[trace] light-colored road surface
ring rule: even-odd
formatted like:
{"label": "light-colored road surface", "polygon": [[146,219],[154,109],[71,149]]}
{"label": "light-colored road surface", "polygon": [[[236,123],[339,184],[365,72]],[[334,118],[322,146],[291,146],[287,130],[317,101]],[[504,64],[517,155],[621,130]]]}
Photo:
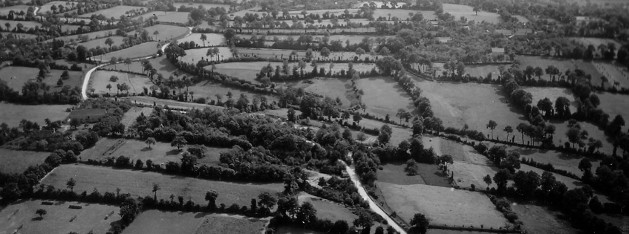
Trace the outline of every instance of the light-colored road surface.
{"label": "light-colored road surface", "polygon": [[93,73],[96,69],[108,64],[101,64],[91,69],[87,72],[86,73],[84,77],[82,86],[81,93],[83,100],[87,100],[88,96],[87,95],[87,88],[89,84],[89,81],[91,77],[92,71]]}

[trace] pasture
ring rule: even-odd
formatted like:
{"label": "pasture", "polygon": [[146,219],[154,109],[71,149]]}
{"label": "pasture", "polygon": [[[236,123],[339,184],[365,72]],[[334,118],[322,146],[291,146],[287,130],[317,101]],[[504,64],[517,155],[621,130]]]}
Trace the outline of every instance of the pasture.
{"label": "pasture", "polygon": [[100,47],[103,48],[109,48],[109,46],[105,42],[108,38],[112,38],[113,42],[112,46],[119,46],[123,44],[123,41],[124,37],[118,36],[110,36],[112,37],[105,38],[101,38],[84,42],[79,43],[78,45],[82,45],[88,49]]}
{"label": "pasture", "polygon": [[63,165],[54,169],[42,182],[42,184],[55,186],[57,188],[66,188],[66,183],[71,177],[77,181],[73,191],[81,192],[85,191],[90,192],[97,188],[101,193],[108,192],[115,192],[117,188],[121,188],[121,193],[129,193],[132,197],[141,196],[153,195],[152,189],[154,184],[158,184],[161,188],[157,193],[158,199],[168,199],[171,194],[176,197],[181,196],[186,200],[190,199],[197,204],[208,204],[205,200],[205,193],[210,189],[217,191],[218,195],[216,203],[219,204],[223,203],[229,206],[235,203],[241,206],[250,205],[251,198],[256,198],[260,193],[265,192],[275,193],[283,191],[283,183],[263,184],[250,184],[205,180],[187,177],[160,174],[160,173],[129,170],[121,170],[104,167],[99,167],[83,165]]}
{"label": "pasture", "polygon": [[482,225],[486,228],[497,228],[504,227],[507,223],[507,221],[500,212],[496,210],[494,205],[485,195],[481,193],[442,187],[417,184],[413,185],[398,185],[387,183],[375,182],[382,192],[386,202],[404,221],[409,222],[415,213],[422,213],[427,216],[431,224],[437,225],[460,226],[470,226],[479,227]]}
{"label": "pasture", "polygon": [[186,55],[179,58],[181,62],[182,61],[187,63],[191,63],[196,65],[197,62],[201,60],[216,61],[220,61],[234,57],[229,47],[214,47],[219,49],[218,55],[214,55],[210,56],[207,55],[208,48],[202,48],[186,50]]}
{"label": "pasture", "polygon": [[608,81],[603,83],[595,83],[591,84],[595,86],[599,86],[602,84],[606,88],[608,88],[615,85],[617,89],[624,88],[629,88],[629,71],[626,67],[616,64],[598,61],[593,61],[592,63],[600,74],[608,78]]}
{"label": "pasture", "polygon": [[[578,169],[579,162],[585,157],[557,151],[540,151],[526,148],[514,147],[510,147],[507,149],[520,153],[521,158],[532,159],[540,163],[549,163],[553,165],[557,169],[565,170],[572,173],[576,174],[578,176],[582,176],[583,172]],[[598,168],[600,161],[592,161],[592,167],[594,172]]]}
{"label": "pasture", "polygon": [[434,11],[422,11],[402,9],[376,9],[374,12],[373,16],[376,20],[380,17],[385,17],[388,21],[390,16],[391,17],[391,21],[395,16],[399,20],[410,20],[414,14],[422,14],[423,18],[426,20],[432,20],[436,19],[436,16]]}
{"label": "pasture", "polygon": [[459,20],[462,16],[469,20],[473,20],[477,22],[483,22],[498,24],[501,20],[499,14],[490,12],[480,11],[476,14],[477,13],[473,11],[473,7],[471,6],[456,4],[443,4],[443,11],[453,15],[455,20]]}
{"label": "pasture", "polygon": [[[225,38],[223,34],[213,33],[193,33],[181,39],[177,40],[177,43],[189,42],[192,41],[196,44],[200,46],[216,46],[225,45]],[[208,38],[205,41],[201,40],[202,35],[204,35]]]}
{"label": "pasture", "polygon": [[[391,127],[392,131],[390,142],[390,144],[395,145],[399,145],[399,143],[412,137],[412,129],[400,127],[396,125],[388,125]],[[358,124],[359,126],[367,128],[375,128],[379,129],[385,124],[379,121],[367,119],[363,118]],[[399,118],[394,117],[396,116],[391,116],[391,120],[398,122]],[[354,120],[350,120],[350,124],[351,122]]]}
{"label": "pasture", "polygon": [[537,233],[560,234],[578,233],[578,231],[571,226],[568,221],[559,219],[559,213],[556,211],[552,211],[545,207],[535,205],[523,204],[515,204],[511,206],[513,212],[517,214],[520,221],[522,221],[524,229],[529,233]]}
{"label": "pasture", "polygon": [[12,10],[17,16],[16,12],[17,13],[19,13],[23,11],[24,13],[28,12],[29,5],[15,5],[13,6],[5,6],[1,8],[0,9],[0,15],[3,15],[8,16]]}
{"label": "pasture", "polygon": [[[629,108],[626,108],[626,105],[617,105],[621,103],[626,103],[627,99],[626,95],[616,94],[605,92],[601,93],[597,93],[601,103],[600,102],[599,108],[606,112],[610,117],[610,122],[618,115],[622,116],[625,120],[629,118]],[[623,128],[625,131],[629,126],[627,123]]]}
{"label": "pasture", "polygon": [[[255,97],[265,97],[268,104],[275,102],[279,100],[276,96],[268,95],[264,95],[246,90],[226,86],[220,83],[208,80],[204,80],[189,87],[188,88],[194,99],[201,98],[206,98],[206,101],[215,100],[223,102],[228,100],[227,94],[230,93],[232,94],[234,99],[239,98],[241,94],[245,94],[247,96],[252,100]],[[217,95],[222,96],[219,100]]]}
{"label": "pasture", "polygon": [[338,204],[328,200],[302,192],[298,196],[298,200],[300,204],[307,202],[311,203],[317,211],[317,217],[320,219],[328,219],[334,222],[338,220],[344,220],[349,223],[353,222],[358,217],[342,204]]}
{"label": "pasture", "polygon": [[[222,74],[247,80],[255,83],[259,82],[256,78],[261,69],[269,65],[275,70],[278,66],[282,69],[283,63],[279,62],[231,62],[227,63],[215,64],[216,69],[215,72]],[[320,68],[324,68],[326,73],[330,71],[335,75],[339,75],[343,69],[346,73],[349,69],[349,63],[317,63],[318,71],[319,73]],[[353,69],[359,72],[369,72],[376,67],[374,63],[357,63],[353,65]],[[298,63],[292,62],[288,64],[289,68],[288,75],[293,75],[293,67],[297,67],[299,74],[301,70]],[[305,74],[313,71],[312,63],[306,63],[306,67],[303,69]],[[211,70],[211,66],[206,66],[205,70]]]}
{"label": "pasture", "polygon": [[119,59],[134,58],[142,58],[151,56],[157,53],[160,48],[158,42],[148,42],[140,44],[131,47],[101,55],[91,57],[91,59],[102,61],[109,61],[113,56]]}
{"label": "pasture", "polygon": [[338,97],[341,101],[343,107],[349,107],[357,101],[356,97],[351,89],[351,85],[349,81],[344,79],[332,78],[314,78],[316,79],[311,79],[307,82],[301,81],[291,84],[293,88],[303,88],[306,92],[310,92],[318,94],[335,99]]}
{"label": "pasture", "polygon": [[[81,42],[81,41],[80,37],[84,37],[90,40],[97,38],[106,37],[112,36],[116,34],[116,29],[111,29],[113,30],[106,30],[87,33],[75,35],[65,36],[54,38],[57,40],[62,40],[68,42],[76,41],[77,42]],[[51,40],[53,39],[46,41],[47,42],[53,41]],[[104,42],[103,40],[103,44],[104,46]]]}
{"label": "pasture", "polygon": [[[329,35],[329,41],[340,41],[345,44],[348,40],[352,44],[357,44],[362,42],[365,37],[374,41],[379,38],[383,38],[385,39],[394,37],[392,36],[386,36],[352,35]],[[287,40],[288,38],[292,38],[296,41],[300,35],[276,35],[254,34],[237,34],[238,37],[250,39],[254,35],[259,38],[263,36],[265,37],[265,41],[272,42],[276,40]],[[313,41],[318,42],[322,42],[324,36],[318,35],[312,35]]]}
{"label": "pasture", "polygon": [[46,117],[52,121],[65,120],[69,113],[65,111],[73,105],[39,105],[35,106],[31,105],[25,105],[13,104],[4,102],[0,102],[0,123],[4,122],[10,127],[18,127],[21,120],[24,119],[31,121],[37,122],[40,126],[45,124]]}
{"label": "pasture", "polygon": [[357,81],[357,87],[363,90],[364,94],[362,97],[362,101],[366,106],[366,112],[374,114],[378,117],[384,118],[388,114],[392,120],[394,119],[399,109],[404,109],[409,111],[414,109],[410,98],[402,88],[396,82],[389,78],[381,78],[364,78]]}
{"label": "pasture", "polygon": [[557,98],[562,97],[569,99],[571,104],[570,107],[571,113],[576,112],[575,99],[573,94],[570,89],[565,88],[551,87],[532,87],[528,86],[526,87],[522,87],[522,89],[532,94],[532,102],[531,104],[536,106],[539,101],[545,98],[549,98],[553,103],[553,107]]}
{"label": "pasture", "polygon": [[448,180],[448,177],[439,170],[437,165],[433,164],[428,164],[418,163],[418,175],[412,176],[408,176],[404,170],[406,163],[390,163],[388,164],[382,165],[383,169],[377,171],[378,178],[377,182],[389,183],[399,185],[411,185],[422,184],[449,188],[452,187]]}
{"label": "pasture", "polygon": [[[278,49],[256,48],[238,48],[237,53],[237,57],[255,57],[271,59],[290,59],[292,51],[297,53],[292,59],[306,59],[306,51],[300,50],[292,50]],[[325,57],[320,55],[319,51],[313,51],[312,55],[312,59],[320,62],[323,61],[356,61],[365,59],[369,58],[369,61],[373,61],[377,60],[379,56],[373,56],[367,53],[362,55],[359,55],[354,52],[331,52],[329,56]]]}
{"label": "pasture", "polygon": [[[86,233],[90,232],[97,233],[106,233],[112,230],[112,226],[119,222],[121,218],[119,214],[119,207],[106,205],[72,202],[52,201],[53,205],[44,205],[42,200],[27,200],[22,202],[12,204],[1,210],[0,211],[0,233]],[[43,209],[48,212],[41,219],[35,213],[37,209]],[[68,206],[72,205],[81,206],[81,209],[73,209]]]}
{"label": "pasture", "polygon": [[[101,94],[110,93],[110,94],[123,92],[122,93],[136,94],[143,93],[145,88],[149,89],[153,84],[147,76],[115,71],[110,71],[98,70],[93,72],[91,78],[89,82],[89,87],[93,88],[96,94]],[[127,84],[130,90],[126,91],[118,90],[117,85],[120,84]],[[113,75],[119,78],[116,82],[111,82],[110,79]],[[107,89],[107,85],[111,85],[111,89]],[[123,64],[118,64],[118,66],[123,66]]]}
{"label": "pasture", "polygon": [[434,115],[442,120],[445,127],[463,128],[466,123],[470,129],[481,131],[486,134],[490,133],[486,126],[490,119],[497,122],[498,126],[494,132],[494,135],[507,125],[516,126],[521,122],[525,122],[525,118],[516,112],[516,108],[509,105],[508,101],[501,93],[501,88],[497,85],[468,83],[464,84],[440,82],[420,81],[416,81],[416,86],[422,90],[422,96],[427,97],[430,101]]}
{"label": "pasture", "polygon": [[197,9],[195,8],[203,7],[204,9],[219,8],[223,8],[226,10],[224,11],[229,11],[230,5],[228,4],[222,4],[202,3],[194,3],[188,2],[184,3],[180,2],[177,2],[173,3],[173,6],[178,9],[182,6],[189,8],[191,7]]}
{"label": "pasture", "polygon": [[[527,66],[536,67],[540,67],[545,70],[549,65],[553,65],[558,68],[558,69],[561,74],[565,74],[565,70],[569,70],[573,71],[577,69],[583,70],[586,75],[588,74],[592,76],[591,83],[593,85],[600,85],[601,81],[600,77],[602,76],[593,64],[593,63],[582,61],[584,60],[578,60],[558,59],[546,57],[536,56],[516,56],[516,60],[520,63],[519,68],[524,70]],[[545,74],[540,77],[548,81],[549,81],[551,75]],[[534,80],[538,77],[533,76]],[[559,77],[555,77],[556,81]]]}
{"label": "pasture", "polygon": [[465,75],[469,75],[473,77],[477,77],[481,79],[482,79],[486,78],[491,72],[491,74],[492,79],[497,79],[500,73],[499,74],[499,69],[500,65],[470,65],[465,67]]}
{"label": "pasture", "polygon": [[[592,124],[584,121],[578,123],[583,131],[584,130],[588,132],[588,138],[592,137],[593,138],[602,141],[602,147],[598,150],[606,154],[612,154],[613,148],[612,144],[613,140],[606,136],[603,130]],[[555,145],[562,145],[566,142],[570,142],[566,134],[569,129],[568,125],[568,121],[560,123],[552,123],[556,128],[555,134],[553,138]],[[585,140],[586,146],[589,141]],[[610,122],[614,118],[610,117]],[[520,137],[516,136],[516,141]]]}
{"label": "pasture", "polygon": [[155,108],[147,107],[140,107],[134,106],[126,112],[123,116],[120,122],[125,125],[127,129],[135,123],[137,118],[138,117],[142,114],[147,117],[150,116],[154,109]]}
{"label": "pasture", "polygon": [[45,5],[40,6],[38,13],[44,13],[49,12],[53,13],[53,10],[52,12],[51,8],[53,5],[57,6],[62,5],[65,9],[69,9],[72,8],[72,5],[76,5],[76,2],[68,1],[53,1],[49,2],[44,4]]}
{"label": "pasture", "polygon": [[[8,86],[17,91],[21,91],[23,86],[26,82],[31,81],[36,82],[39,72],[39,68],[28,67],[8,66],[0,69],[0,75],[1,73],[0,80],[6,81]],[[69,77],[67,80],[63,80],[63,85],[58,87],[57,83],[63,74],[64,70],[49,70],[49,72],[42,81],[44,83],[50,86],[52,90],[56,90],[62,88],[62,86],[79,87],[81,86],[83,79],[83,72],[75,71],[68,71]]]}
{"label": "pasture", "polygon": [[[164,55],[160,57],[146,59],[157,72],[157,75],[162,75],[163,78],[168,78],[172,76],[175,78],[179,78],[180,75],[184,75],[188,77],[192,77],[192,75],[183,72],[177,69]],[[127,64],[121,63],[114,65],[107,65],[102,68],[106,70],[111,70],[111,69],[124,72],[130,72],[143,73],[142,61],[132,61],[132,64]]]}
{"label": "pasture", "polygon": [[25,171],[29,166],[34,166],[43,163],[50,154],[49,152],[21,151],[0,148],[0,172],[5,173],[21,173]]}
{"label": "pasture", "polygon": [[6,31],[7,28],[12,31],[14,29],[22,27],[25,31],[32,28],[38,27],[42,27],[41,23],[33,21],[22,21],[4,20],[0,20],[0,27],[1,27]]}
{"label": "pasture", "polygon": [[157,22],[174,23],[179,23],[184,24],[188,22],[189,20],[189,12],[165,12],[165,14],[161,15],[157,15]]}
{"label": "pasture", "polygon": [[264,219],[257,219],[234,215],[200,213],[180,212],[170,212],[154,210],[148,210],[141,213],[122,233],[125,234],[160,234],[179,233],[184,234],[207,233],[230,233],[257,234],[262,232],[265,228],[268,220]]}
{"label": "pasture", "polygon": [[145,11],[149,9],[143,7],[129,6],[115,6],[113,7],[101,10],[94,12],[79,15],[79,17],[84,18],[89,18],[93,15],[97,15],[101,14],[105,16],[107,18],[113,18],[111,17],[118,19],[122,16],[132,16],[126,12],[128,12],[134,10],[143,10]]}
{"label": "pasture", "polygon": [[[148,27],[143,28],[148,32],[150,37],[157,41],[167,41],[180,38],[188,34],[189,30],[188,28],[177,26],[162,24],[159,24]],[[127,34],[130,36],[135,34],[137,32],[131,32]]]}

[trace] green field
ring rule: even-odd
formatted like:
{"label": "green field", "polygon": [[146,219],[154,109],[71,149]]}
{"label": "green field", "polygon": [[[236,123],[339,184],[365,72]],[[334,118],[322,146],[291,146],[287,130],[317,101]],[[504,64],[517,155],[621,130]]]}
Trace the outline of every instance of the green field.
{"label": "green field", "polygon": [[153,112],[154,108],[150,107],[140,107],[134,106],[126,112],[123,116],[122,120],[120,122],[125,125],[126,128],[128,128],[133,124],[136,122],[137,117],[139,117],[142,113],[143,115],[148,117]]}
{"label": "green field", "polygon": [[[280,62],[231,62],[227,63],[215,64],[216,69],[215,71],[222,74],[239,78],[255,82],[260,82],[255,79],[257,74],[264,67],[270,64],[275,70],[279,65],[282,69],[283,64]],[[349,63],[317,63],[317,68],[324,68],[327,74],[331,70],[332,74],[339,75],[341,70],[345,70],[346,73],[349,68]],[[361,72],[369,72],[375,67],[375,63],[357,63],[353,65],[354,70]],[[300,68],[298,67],[298,63],[289,63],[289,74],[293,74],[292,67],[297,67],[300,73]],[[304,69],[304,73],[312,72],[313,68],[311,63],[306,63],[306,67]],[[207,66],[205,70],[211,70],[211,66]],[[333,64],[331,69],[329,64]]]}
{"label": "green field", "polygon": [[69,113],[65,111],[73,106],[69,105],[23,105],[0,102],[0,109],[3,111],[0,111],[0,123],[4,122],[10,127],[18,127],[21,120],[24,119],[31,121],[37,122],[41,126],[45,124],[46,117],[52,121],[61,120],[65,120]]}
{"label": "green field", "polygon": [[125,13],[132,10],[146,10],[148,9],[143,7],[127,6],[115,6],[113,7],[101,10],[94,12],[93,12],[80,15],[78,16],[84,18],[88,18],[93,15],[97,15],[101,14],[105,16],[107,18],[113,18],[119,19],[121,15],[122,16],[129,16],[129,15]]}
{"label": "green field", "polygon": [[529,233],[537,233],[560,234],[578,233],[578,231],[572,227],[566,220],[561,220],[556,216],[559,216],[558,212],[549,210],[548,208],[534,205],[522,204],[518,204],[511,206],[513,212],[517,214],[520,221],[522,220],[524,229]]}
{"label": "green field", "polygon": [[[186,35],[189,31],[189,29],[184,27],[170,25],[160,24],[159,24],[143,28],[150,34],[148,35],[152,38],[158,41],[166,41],[170,40],[177,39]],[[133,31],[127,34],[130,35],[134,35],[136,32]],[[155,34],[156,31],[159,34]]]}
{"label": "green field", "polygon": [[357,87],[363,90],[364,94],[362,97],[362,101],[366,106],[366,111],[380,118],[384,118],[388,114],[391,119],[396,119],[396,114],[400,108],[410,111],[414,110],[414,106],[412,106],[411,99],[401,87],[393,79],[380,77],[378,78],[365,78],[357,81]]}
{"label": "green field", "polygon": [[21,173],[25,171],[29,166],[33,166],[35,165],[42,164],[45,160],[50,154],[49,152],[22,151],[13,150],[2,148],[0,148],[0,172],[5,173]]}
{"label": "green field", "polygon": [[253,234],[258,234],[264,231],[268,221],[267,219],[248,218],[236,215],[213,214],[182,212],[167,212],[155,210],[148,210],[141,213],[123,232],[123,234],[166,234],[175,233],[186,234],[219,233],[230,233]]}
{"label": "green field", "polygon": [[98,61],[102,61],[109,62],[113,56],[119,59],[134,58],[141,58],[151,56],[157,53],[160,48],[158,45],[158,42],[147,42],[120,50],[104,54],[102,55],[94,56],[91,58]]}
{"label": "green field", "polygon": [[252,198],[257,197],[260,193],[265,192],[275,193],[283,191],[283,184],[279,183],[271,184],[246,184],[215,181],[161,174],[153,172],[148,172],[128,170],[120,170],[104,167],[100,167],[81,165],[63,165],[54,169],[41,183],[54,186],[57,188],[66,188],[66,182],[71,178],[76,179],[76,185],[73,190],[79,192],[85,191],[90,192],[97,188],[101,193],[108,192],[115,192],[116,188],[120,188],[122,193],[129,193],[132,197],[141,196],[153,195],[152,190],[154,182],[162,188],[157,193],[158,199],[169,199],[170,195],[181,196],[186,200],[190,199],[197,204],[207,204],[204,198],[206,192],[210,189],[214,190],[218,192],[217,204],[225,203],[228,206],[235,203],[241,206],[249,205]]}
{"label": "green field", "polygon": [[[39,69],[31,67],[26,67],[8,66],[0,69],[0,80],[6,81],[9,87],[16,91],[21,91],[24,84],[28,81],[36,81],[39,73]],[[52,90],[60,89],[62,86],[57,86],[57,83],[61,76],[64,71],[62,70],[48,70],[50,71],[42,81],[48,85],[51,86]],[[63,81],[63,86],[80,87],[83,81],[83,72],[75,71],[69,71],[69,79]]]}
{"label": "green field", "polygon": [[[202,46],[216,46],[225,45],[225,38],[223,34],[213,33],[193,33],[181,39],[177,40],[177,43],[189,42],[192,41],[196,43],[197,45]],[[201,39],[202,34],[203,36],[204,34],[207,38],[204,43]]]}
{"label": "green field", "polygon": [[188,22],[189,13],[187,12],[166,12],[166,14],[160,15],[157,16],[157,22],[176,23],[182,23],[184,24]]}
{"label": "green field", "polygon": [[[90,232],[97,233],[105,233],[109,232],[113,224],[117,223],[121,218],[119,215],[119,208],[116,206],[71,202],[54,201],[54,205],[43,205],[41,200],[28,200],[12,204],[0,210],[0,233],[86,233]],[[40,220],[34,212],[39,209],[47,210],[47,214]],[[68,207],[72,205],[82,206],[82,209],[72,209]]]}
{"label": "green field", "polygon": [[194,64],[196,65],[197,62],[201,60],[217,61],[217,59],[222,60],[231,58],[233,55],[231,51],[228,47],[215,47],[219,49],[219,55],[214,55],[211,57],[208,56],[207,53],[208,48],[193,49],[187,50],[185,51],[186,55],[182,57],[179,58],[180,60],[181,61]]}
{"label": "green field", "polygon": [[[80,43],[77,45],[81,45],[89,49],[100,47],[103,48],[111,48],[104,42],[108,39],[106,38],[102,38],[98,39],[92,40],[85,42]],[[124,37],[118,36],[112,36],[108,38],[112,39],[114,43],[113,42],[112,46],[122,46]]]}
{"label": "green field", "polygon": [[298,200],[300,204],[307,202],[311,203],[317,211],[317,217],[320,219],[326,219],[330,220],[334,222],[338,220],[344,220],[348,223],[352,223],[352,222],[359,217],[355,215],[347,208],[344,205],[335,203],[331,201],[324,199],[306,193],[302,193],[298,195]]}
{"label": "green field", "polygon": [[[150,88],[153,84],[150,79],[146,76],[123,72],[111,71],[98,70],[93,72],[89,82],[89,87],[94,88],[96,94],[103,94],[107,93],[112,94],[121,93],[125,93],[128,91],[119,91],[117,88],[117,84],[121,84],[126,83],[129,87],[128,94],[139,94],[144,92],[144,88],[147,88],[150,93]],[[115,82],[110,81],[111,76],[117,76],[119,79]],[[107,89],[107,84],[111,85],[111,89]],[[124,64],[119,64],[116,66],[124,67]]]}
{"label": "green field", "polygon": [[[553,65],[558,68],[559,72],[565,75],[565,71],[569,69],[569,70],[573,71],[577,69],[583,70],[585,74],[592,75],[591,84],[596,86],[600,86],[601,82],[601,75],[593,63],[582,61],[584,60],[575,60],[561,59],[549,58],[537,56],[516,56],[516,60],[520,63],[519,67],[523,70],[528,66],[536,67],[540,67],[545,70],[549,65]],[[542,79],[549,81],[551,77],[547,74],[541,76]],[[533,75],[533,79],[537,79],[537,77]],[[555,79],[558,80],[557,76]]]}

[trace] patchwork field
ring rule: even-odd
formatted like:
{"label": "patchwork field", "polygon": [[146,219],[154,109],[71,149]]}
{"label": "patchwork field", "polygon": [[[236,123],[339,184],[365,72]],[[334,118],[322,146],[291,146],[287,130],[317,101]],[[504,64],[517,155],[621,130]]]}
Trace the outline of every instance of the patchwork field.
{"label": "patchwork field", "polygon": [[[77,45],[82,45],[88,49],[100,47],[103,48],[109,48],[109,46],[104,42],[108,39],[106,38],[102,38],[98,39],[92,40],[85,42],[80,43]],[[114,43],[113,42],[112,46],[119,46],[123,44],[123,41],[124,37],[118,36],[111,36],[113,37],[108,37],[112,39]]]}
{"label": "patchwork field", "polygon": [[[44,205],[42,200],[29,200],[10,205],[0,211],[0,233],[86,233],[90,232],[97,233],[108,233],[112,228],[112,224],[119,222],[121,218],[119,215],[119,207],[106,205],[71,202],[63,202],[55,201],[53,205]],[[47,210],[47,214],[40,219],[34,212],[39,209]],[[72,205],[82,206],[82,209],[73,209],[68,207]]]}
{"label": "patchwork field", "polygon": [[[627,68],[614,64],[604,62],[594,61],[592,63],[600,74],[608,78],[608,81],[602,85],[607,88],[615,85],[618,89],[623,88],[629,88],[629,72]],[[601,83],[597,84],[593,83],[596,87],[601,85]]]}
{"label": "patchwork field", "polygon": [[448,13],[454,16],[454,19],[457,20],[463,17],[467,18],[469,20],[473,20],[477,22],[481,22],[484,21],[488,23],[492,23],[496,24],[500,22],[500,18],[499,14],[490,12],[480,11],[479,10],[478,15],[473,11],[473,7],[471,6],[455,4],[443,4],[443,10]]}
{"label": "patchwork field", "polygon": [[[214,46],[225,45],[225,38],[223,34],[213,33],[193,33],[181,39],[177,40],[177,43],[189,42],[192,41],[196,44],[200,46]],[[201,40],[202,35],[204,35],[208,38],[205,41]]]}
{"label": "patchwork field", "polygon": [[93,56],[92,59],[100,61],[110,61],[112,57],[121,58],[123,59],[128,58],[138,58],[147,57],[156,54],[160,48],[157,42],[147,42],[120,50],[104,54],[103,55]]}
{"label": "patchwork field", "polygon": [[[188,28],[178,26],[163,24],[159,24],[148,27],[145,27],[144,30],[146,30],[152,38],[158,41],[164,41],[176,39],[180,38],[184,36],[189,32]],[[136,32],[131,32],[127,35],[134,35]],[[154,33],[157,32],[157,34]]]}
{"label": "patchwork field", "polygon": [[229,48],[230,47],[214,47],[219,49],[219,53],[218,55],[208,56],[207,53],[208,48],[203,48],[186,50],[186,55],[182,57],[179,58],[180,60],[181,61],[194,64],[196,65],[197,62],[201,60],[205,60],[214,61],[228,59],[234,56]]}
{"label": "patchwork field", "polygon": [[370,113],[374,114],[378,117],[383,118],[388,114],[392,120],[394,119],[398,110],[403,109],[409,111],[415,109],[412,105],[410,97],[406,93],[396,82],[388,78],[365,78],[357,81],[357,87],[363,90],[364,94],[362,97],[362,102],[366,104],[366,111]]}
{"label": "patchwork field", "polygon": [[89,18],[93,15],[97,15],[101,14],[103,15],[107,18],[113,18],[111,17],[118,19],[123,15],[128,16],[127,12],[133,10],[146,10],[148,9],[143,7],[127,6],[114,6],[114,7],[101,10],[81,15],[79,17],[85,18]]}
{"label": "patchwork field", "polygon": [[[592,77],[591,81],[592,85],[600,85],[601,81],[600,77],[602,76],[598,71],[595,66],[591,63],[580,60],[557,59],[538,56],[516,56],[516,60],[518,60],[520,64],[520,69],[524,69],[528,66],[536,67],[540,67],[545,70],[549,65],[554,65],[563,75],[567,69],[573,71],[577,69],[583,70],[585,74],[590,74]],[[541,78],[546,80],[550,80],[550,76],[546,74],[541,76]],[[534,80],[538,77],[533,76]]]}
{"label": "patchwork field", "polygon": [[[281,70],[283,64],[280,62],[231,62],[227,63],[215,64],[216,69],[215,71],[222,74],[248,80],[254,82],[260,82],[255,79],[257,73],[259,73],[262,68],[268,66],[269,64],[275,69],[279,66]],[[331,70],[333,75],[334,74],[338,75],[343,69],[346,73],[349,69],[349,63],[317,63],[317,68],[324,68],[326,73]],[[353,69],[359,72],[368,72],[375,68],[375,63],[357,63],[353,65]],[[293,67],[298,67],[298,72],[302,71],[299,67],[298,63],[293,62],[289,64],[289,74],[293,75]],[[312,72],[313,68],[311,63],[306,63],[306,67],[304,69],[304,73]],[[206,66],[205,70],[211,70],[211,66]]]}
{"label": "patchwork field", "polygon": [[511,206],[512,210],[518,215],[519,220],[523,222],[524,229],[529,233],[537,233],[560,234],[578,233],[578,231],[572,227],[567,221],[557,218],[558,212],[550,210],[544,207],[534,205],[522,204],[516,204]]}
{"label": "patchwork field", "polygon": [[[8,66],[0,69],[0,74],[4,74],[0,78],[0,80],[7,82],[7,85],[16,91],[21,92],[22,88],[26,82],[31,81],[36,81],[39,73],[39,68],[27,67]],[[62,88],[62,86],[58,86],[57,83],[64,71],[62,70],[48,70],[50,71],[42,81],[47,85],[51,86],[51,90],[56,90]],[[63,86],[68,85],[72,87],[80,87],[83,81],[83,72],[75,71],[68,71],[69,75],[69,79],[63,81]]]}
{"label": "patchwork field", "polygon": [[260,98],[265,97],[268,104],[275,102],[279,100],[277,96],[265,95],[260,94],[252,92],[247,90],[228,87],[216,82],[206,80],[198,83],[188,88],[190,92],[194,92],[193,95],[194,99],[201,98],[201,97],[206,98],[206,102],[210,102],[210,100],[219,100],[215,95],[220,95],[221,97],[220,101],[224,102],[228,100],[227,94],[230,93],[232,94],[234,99],[239,98],[241,94],[246,94],[252,101],[254,97]]}
{"label": "patchwork field", "polygon": [[230,233],[257,234],[262,232],[265,228],[268,220],[264,219],[257,219],[234,215],[212,214],[201,213],[169,212],[154,210],[148,210],[141,213],[123,232],[123,234],[127,233],[132,234],[160,234],[179,233],[183,234],[220,233]]}
{"label": "patchwork field", "polygon": [[21,120],[24,119],[31,121],[37,122],[40,126],[45,124],[46,117],[52,121],[60,120],[64,120],[70,113],[65,111],[73,106],[69,105],[39,105],[35,106],[29,105],[22,105],[0,102],[0,109],[3,111],[0,111],[0,123],[4,122],[10,127],[18,127]]}
{"label": "patchwork field", "polygon": [[90,192],[96,188],[102,193],[107,191],[112,192],[116,191],[116,188],[120,188],[122,193],[129,193],[132,197],[141,196],[153,195],[152,190],[154,182],[162,188],[157,193],[158,199],[167,199],[170,195],[181,196],[186,200],[190,199],[197,204],[207,204],[204,198],[207,190],[211,189],[218,192],[217,204],[225,203],[228,206],[235,203],[241,206],[249,205],[252,198],[257,197],[260,193],[265,192],[275,193],[283,191],[283,184],[279,183],[271,184],[245,184],[206,180],[148,172],[128,170],[120,170],[103,167],[98,167],[82,165],[64,165],[54,169],[41,183],[54,186],[57,188],[66,188],[65,184],[71,178],[76,179],[76,185],[73,190],[79,192],[86,191]]}
{"label": "patchwork field", "polygon": [[[258,48],[238,48],[237,53],[238,57],[255,57],[273,59],[288,59],[293,51],[293,50],[276,49]],[[334,61],[341,60],[345,61],[358,59],[361,60],[368,58],[370,61],[374,61],[380,56],[373,56],[367,53],[362,55],[358,55],[354,52],[331,52],[329,56],[325,57],[320,55],[319,51],[313,51],[312,56],[312,60],[323,61]],[[302,50],[295,50],[297,56],[293,56],[293,59],[306,59],[306,51]]]}
{"label": "patchwork field", "polygon": [[317,217],[320,219],[328,219],[334,222],[338,220],[344,220],[349,223],[353,222],[358,217],[352,213],[349,209],[342,205],[302,192],[298,195],[298,200],[300,204],[307,202],[311,203],[317,211]]}
{"label": "patchwork field", "polygon": [[[128,94],[138,94],[143,93],[145,88],[149,89],[153,84],[150,79],[146,76],[123,72],[111,71],[98,70],[93,72],[91,77],[89,81],[89,87],[94,88],[96,94],[103,94],[107,93],[114,94],[121,92],[121,93],[125,93],[128,91],[119,91],[117,88],[117,84],[127,84],[129,87]],[[119,79],[115,82],[111,82],[110,79],[113,76],[117,76]],[[107,85],[111,85],[111,89],[107,89]],[[119,64],[117,65],[123,67],[123,64]]]}
{"label": "patchwork field", "polygon": [[414,214],[419,213],[425,214],[432,224],[438,225],[459,226],[470,226],[479,227],[482,225],[486,228],[499,228],[505,226],[507,221],[500,212],[496,210],[494,205],[484,194],[480,193],[441,187],[417,184],[415,185],[397,185],[388,183],[376,182],[377,185],[383,193],[385,199],[389,206],[395,210],[399,216],[407,222],[409,222]]}
{"label": "patchwork field", "polygon": [[21,173],[25,171],[29,166],[33,166],[35,165],[42,164],[45,160],[50,154],[49,152],[21,151],[0,148],[0,172],[5,173]]}

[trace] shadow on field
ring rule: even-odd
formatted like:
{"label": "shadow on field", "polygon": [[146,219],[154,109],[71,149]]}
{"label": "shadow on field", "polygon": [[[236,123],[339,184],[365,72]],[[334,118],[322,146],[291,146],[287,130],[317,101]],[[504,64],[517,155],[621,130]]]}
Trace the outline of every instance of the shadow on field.
{"label": "shadow on field", "polygon": [[177,149],[173,149],[171,150],[167,152],[166,151],[166,155],[176,155],[180,153],[181,152],[183,151],[178,149]]}
{"label": "shadow on field", "polygon": [[519,115],[518,119],[522,121],[524,121],[528,122],[528,121],[520,108],[516,107],[511,101],[500,87],[501,86],[495,85],[491,85],[495,92],[495,94],[499,96],[499,101],[503,103],[506,103],[509,108],[509,112],[510,111]]}

